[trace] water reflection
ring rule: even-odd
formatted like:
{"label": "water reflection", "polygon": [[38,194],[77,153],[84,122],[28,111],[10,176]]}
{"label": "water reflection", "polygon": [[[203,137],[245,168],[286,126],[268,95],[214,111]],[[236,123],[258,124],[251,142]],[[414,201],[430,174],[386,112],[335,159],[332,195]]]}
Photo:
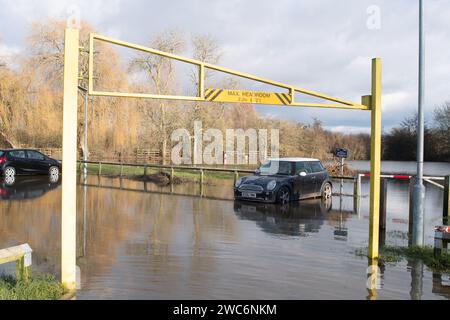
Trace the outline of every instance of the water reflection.
{"label": "water reflection", "polygon": [[55,180],[53,177],[43,176],[20,176],[16,177],[12,177],[5,177],[0,185],[0,200],[26,200],[33,199],[41,197],[48,192],[59,187],[60,185],[60,179]]}
{"label": "water reflection", "polygon": [[234,204],[234,210],[237,216],[243,219],[254,221],[265,232],[275,235],[281,235],[306,237],[311,233],[318,233],[326,218],[325,217],[330,211],[332,207],[332,203],[331,199],[324,201],[318,199],[291,203],[283,206],[275,204],[270,204],[243,202],[237,201]]}
{"label": "water reflection", "polygon": [[367,279],[366,286],[368,294],[367,296],[367,300],[378,300],[379,296],[378,292],[382,289],[382,277],[384,273],[384,270],[382,270],[379,263],[377,259],[372,259],[368,258],[368,267],[366,272],[367,274]]}

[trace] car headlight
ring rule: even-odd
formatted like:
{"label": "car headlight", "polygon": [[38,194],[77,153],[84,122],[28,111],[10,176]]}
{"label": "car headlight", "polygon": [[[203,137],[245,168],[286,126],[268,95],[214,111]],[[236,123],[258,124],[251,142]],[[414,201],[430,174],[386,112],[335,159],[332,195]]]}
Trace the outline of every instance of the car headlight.
{"label": "car headlight", "polygon": [[241,177],[240,179],[236,181],[235,186],[237,188],[239,188],[243,182],[243,180]]}
{"label": "car headlight", "polygon": [[272,191],[276,188],[277,184],[278,183],[274,180],[270,181],[267,185],[267,189],[268,191]]}

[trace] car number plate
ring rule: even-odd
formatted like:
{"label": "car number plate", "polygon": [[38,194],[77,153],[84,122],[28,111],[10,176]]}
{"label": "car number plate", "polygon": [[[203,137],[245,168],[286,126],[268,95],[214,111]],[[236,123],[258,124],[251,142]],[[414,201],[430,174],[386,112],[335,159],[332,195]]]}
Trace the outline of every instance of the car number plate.
{"label": "car number plate", "polygon": [[242,197],[249,198],[256,198],[256,193],[244,192],[242,192]]}

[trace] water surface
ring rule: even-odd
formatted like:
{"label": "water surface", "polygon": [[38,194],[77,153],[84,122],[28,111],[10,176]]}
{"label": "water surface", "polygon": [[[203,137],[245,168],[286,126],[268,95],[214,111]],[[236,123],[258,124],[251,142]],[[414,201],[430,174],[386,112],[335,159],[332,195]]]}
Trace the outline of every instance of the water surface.
{"label": "water surface", "polygon": [[[446,286],[445,275],[435,274],[416,261],[404,261],[396,265],[380,266],[381,288],[375,292],[366,288],[368,260],[355,255],[355,250],[367,246],[368,238],[369,198],[363,195],[358,204],[352,197],[333,197],[332,201],[307,200],[284,207],[232,201],[232,181],[224,180],[212,181],[202,189],[196,184],[187,184],[170,187],[163,187],[134,181],[93,177],[87,180],[87,187],[78,185],[77,250],[82,289],[77,294],[78,299],[365,299],[376,296],[380,299],[449,299],[450,287]],[[33,267],[35,272],[59,272],[61,190],[59,185],[50,183],[45,177],[40,180],[20,179],[14,186],[0,185],[0,248],[28,242],[33,249]],[[407,245],[408,217],[408,183],[392,181],[389,185],[387,244]],[[428,185],[426,204],[426,242],[433,245],[433,225],[439,224],[442,207],[442,191]],[[362,194],[368,195],[368,181],[364,181]],[[353,186],[346,183],[343,193],[351,193]]]}

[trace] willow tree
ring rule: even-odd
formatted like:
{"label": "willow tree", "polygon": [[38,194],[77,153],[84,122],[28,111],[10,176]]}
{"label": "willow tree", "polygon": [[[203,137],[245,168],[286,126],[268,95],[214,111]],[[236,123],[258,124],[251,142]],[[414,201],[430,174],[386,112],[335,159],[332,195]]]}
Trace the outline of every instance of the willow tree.
{"label": "willow tree", "polygon": [[18,133],[17,135],[19,129],[26,127],[26,125],[23,121],[23,115],[28,107],[28,103],[26,99],[26,91],[18,75],[3,65],[0,69],[0,143],[6,147],[15,147],[19,144]]}
{"label": "willow tree", "polygon": [[[67,22],[59,20],[34,22],[27,43],[30,54],[26,62],[26,68],[31,74],[33,91],[38,97],[42,96],[43,89],[52,92],[54,110],[61,115],[63,84],[64,52],[64,32]],[[138,121],[139,116],[132,110],[134,103],[123,99],[102,97],[90,100],[89,127],[90,145],[99,150],[99,154],[103,154],[105,149],[122,152],[137,142]],[[94,86],[98,88],[116,90],[128,90],[128,84],[126,72],[121,68],[119,55],[112,47],[101,43],[96,43],[94,78]],[[84,147],[84,105],[84,99],[79,99],[78,129],[77,133],[80,150],[84,153],[89,152]],[[80,87],[88,88],[87,78],[89,65],[87,52],[80,52],[80,72],[83,78],[80,82]],[[80,31],[80,47],[89,48],[89,34],[95,30],[87,23],[82,21]],[[52,119],[52,125],[60,129],[61,125],[61,116],[56,119]],[[49,117],[44,117],[43,121],[49,121]]]}

